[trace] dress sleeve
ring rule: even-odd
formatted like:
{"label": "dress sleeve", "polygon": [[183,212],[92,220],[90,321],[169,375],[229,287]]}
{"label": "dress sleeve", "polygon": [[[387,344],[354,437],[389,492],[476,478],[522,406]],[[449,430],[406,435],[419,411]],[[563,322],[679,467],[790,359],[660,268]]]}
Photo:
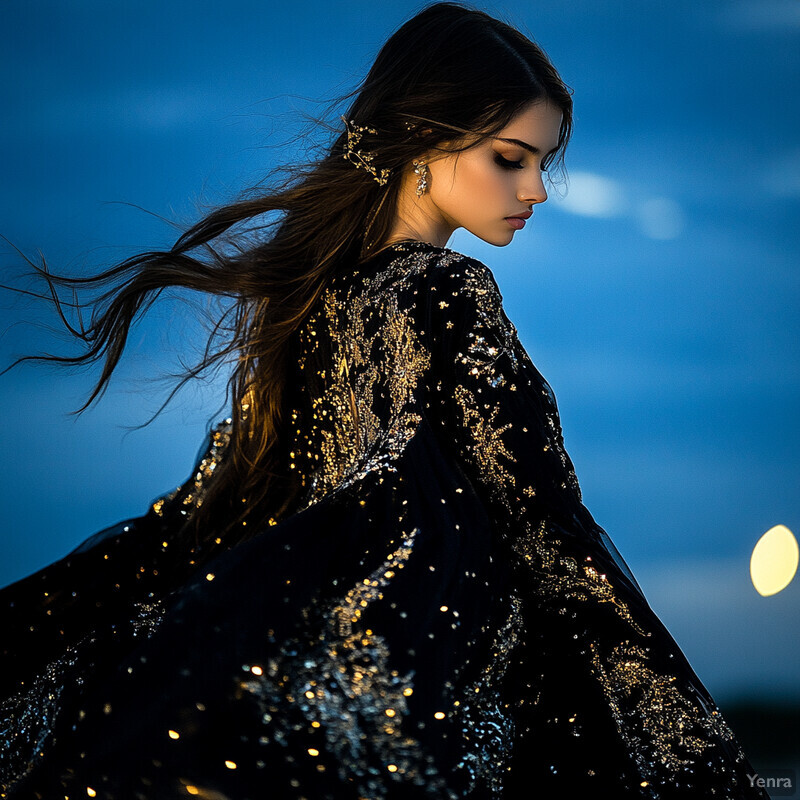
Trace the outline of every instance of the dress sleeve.
{"label": "dress sleeve", "polygon": [[627,774],[637,797],[696,796],[700,788],[720,797],[767,797],[745,777],[750,766],[732,731],[669,633],[649,606],[637,582],[614,545],[583,504],[573,465],[565,449],[556,401],[551,388],[532,363],[503,307],[501,293],[489,268],[474,259],[454,254],[442,258],[430,275],[428,311],[433,353],[432,422],[473,488],[489,507],[501,552],[511,559],[515,587],[524,609],[528,639],[536,638],[536,675],[523,675],[531,689],[530,698],[517,700],[521,720],[542,732],[541,746],[552,744],[553,763],[581,734],[586,739],[610,732],[628,765],[616,774]]}

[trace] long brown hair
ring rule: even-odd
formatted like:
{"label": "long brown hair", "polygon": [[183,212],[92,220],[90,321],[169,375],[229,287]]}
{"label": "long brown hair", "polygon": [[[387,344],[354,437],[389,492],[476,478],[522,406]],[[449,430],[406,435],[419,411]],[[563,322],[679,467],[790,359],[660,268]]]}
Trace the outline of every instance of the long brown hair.
{"label": "long brown hair", "polygon": [[[375,165],[390,172],[385,186],[342,156],[348,133],[342,125],[320,158],[279,170],[287,176],[244,193],[234,202],[212,211],[182,234],[169,250],[144,252],[90,277],[54,275],[44,262],[32,265],[47,284],[64,326],[84,345],[78,356],[28,355],[14,361],[45,360],[76,367],[101,362],[100,376],[78,414],[101,397],[121,357],[132,326],[165,289],[173,287],[212,294],[229,302],[211,331],[202,359],[182,376],[176,389],[210,370],[231,365],[227,396],[233,407],[231,441],[200,508],[191,517],[195,532],[212,521],[218,533],[238,526],[247,514],[266,512],[277,519],[290,508],[297,492],[283,467],[284,392],[291,339],[337,270],[350,268],[384,247],[395,217],[402,174],[419,154],[446,147],[448,153],[475,144],[475,138],[496,135],[525,105],[548,100],[563,113],[558,148],[542,166],[563,166],[564,150],[572,133],[572,94],[541,49],[513,27],[461,3],[443,2],[430,5],[401,26],[386,42],[361,85],[343,99],[352,99],[344,117],[377,132],[365,135],[361,147],[376,154]],[[90,323],[74,327],[67,321],[57,289],[100,291],[77,308],[91,308]],[[452,146],[459,138],[468,144]]]}

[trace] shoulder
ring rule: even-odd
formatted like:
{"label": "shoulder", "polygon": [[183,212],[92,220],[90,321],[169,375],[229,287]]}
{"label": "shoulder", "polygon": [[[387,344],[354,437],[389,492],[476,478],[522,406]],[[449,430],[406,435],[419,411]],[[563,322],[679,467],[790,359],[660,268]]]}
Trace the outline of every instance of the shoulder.
{"label": "shoulder", "polygon": [[499,288],[491,269],[480,260],[446,247],[437,246],[426,242],[408,241],[398,243],[392,247],[392,255],[389,266],[392,272],[416,275],[427,288],[434,292],[454,293],[479,296],[490,294],[502,300]]}
{"label": "shoulder", "polygon": [[501,313],[503,299],[491,269],[478,259],[451,249],[416,240],[406,240],[391,245],[342,275],[329,287],[334,299],[330,304],[336,306],[348,317],[367,305],[373,317],[383,307],[388,314],[396,315],[398,309],[416,309],[415,315],[422,315],[420,321],[424,326],[439,325],[443,313],[450,322],[479,315],[485,319],[497,319]]}
{"label": "shoulder", "polygon": [[424,279],[424,287],[429,296],[431,309],[434,315],[441,312],[451,319],[460,318],[466,323],[473,325],[477,322],[496,324],[507,320],[503,307],[503,297],[491,269],[479,259],[445,248],[435,248],[429,254],[429,264]]}

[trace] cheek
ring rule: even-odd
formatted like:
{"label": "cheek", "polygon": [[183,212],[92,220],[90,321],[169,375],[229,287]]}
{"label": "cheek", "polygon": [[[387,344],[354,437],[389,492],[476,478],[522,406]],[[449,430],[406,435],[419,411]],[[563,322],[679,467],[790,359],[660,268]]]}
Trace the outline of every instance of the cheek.
{"label": "cheek", "polygon": [[461,199],[469,209],[475,212],[484,214],[496,210],[490,207],[499,202],[503,202],[504,197],[508,193],[507,180],[498,170],[484,163],[472,163],[459,177],[459,192]]}
{"label": "cheek", "polygon": [[440,209],[453,218],[477,224],[487,217],[494,217],[508,206],[509,196],[513,196],[512,178],[496,168],[494,164],[481,157],[468,159],[462,156],[454,174],[450,165],[436,174],[433,183],[432,199]]}

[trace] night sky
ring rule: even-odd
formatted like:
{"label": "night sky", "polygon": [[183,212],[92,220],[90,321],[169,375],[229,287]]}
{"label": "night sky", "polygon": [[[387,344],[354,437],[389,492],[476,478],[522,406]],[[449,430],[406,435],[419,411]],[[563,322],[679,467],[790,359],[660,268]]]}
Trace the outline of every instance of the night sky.
{"label": "night sky", "polygon": [[[565,439],[588,507],[629,563],[654,607],[715,697],[800,693],[800,578],[778,595],[761,598],[749,583],[749,554],[760,535],[779,522],[800,535],[800,224],[800,111],[800,4],[799,0],[520,1],[475,6],[515,24],[544,48],[575,93],[575,134],[567,154],[568,186],[552,186],[549,200],[507,248],[494,248],[459,230],[448,246],[479,258],[492,268],[521,340],[558,397]],[[169,247],[177,232],[166,220],[187,225],[298,152],[291,139],[309,115],[357,85],[386,37],[423,5],[399,1],[290,4],[73,0],[69,2],[4,2],[0,11],[0,233],[29,257],[41,250],[54,271],[93,272],[141,250]],[[59,558],[97,530],[146,512],[149,502],[185,480],[211,420],[224,418],[222,377],[186,391],[152,424],[138,431],[167,395],[166,383],[157,381],[197,339],[198,323],[188,305],[166,300],[134,332],[118,377],[100,404],[77,419],[68,415],[85,399],[94,375],[25,364],[0,377],[5,450],[0,481],[6,533],[0,538],[0,585],[16,580]],[[25,352],[73,352],[67,339],[46,330],[58,321],[48,307],[0,292],[0,369]],[[16,281],[25,265],[8,242],[0,240],[2,282]]]}

